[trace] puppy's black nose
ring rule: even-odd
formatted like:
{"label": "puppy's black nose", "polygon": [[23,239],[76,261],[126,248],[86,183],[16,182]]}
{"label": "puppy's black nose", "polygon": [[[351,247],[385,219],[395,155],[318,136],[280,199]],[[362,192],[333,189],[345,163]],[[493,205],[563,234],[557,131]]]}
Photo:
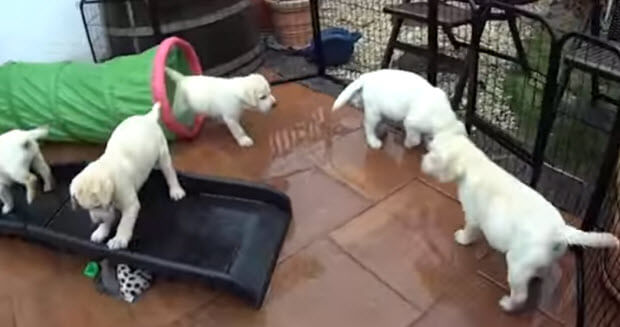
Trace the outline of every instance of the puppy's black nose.
{"label": "puppy's black nose", "polygon": [[273,102],[272,104],[272,108],[275,108],[277,106],[277,102]]}

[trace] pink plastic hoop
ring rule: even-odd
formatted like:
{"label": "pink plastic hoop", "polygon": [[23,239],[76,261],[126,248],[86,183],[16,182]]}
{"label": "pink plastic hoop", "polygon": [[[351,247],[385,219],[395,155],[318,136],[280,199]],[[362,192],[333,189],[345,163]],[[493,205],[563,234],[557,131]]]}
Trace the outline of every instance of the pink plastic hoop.
{"label": "pink plastic hoop", "polygon": [[167,92],[165,80],[165,70],[167,57],[171,49],[175,47],[180,48],[189,64],[190,71],[197,75],[202,74],[202,71],[199,59],[192,46],[186,41],[177,37],[170,37],[161,42],[157,50],[154,60],[151,81],[152,96],[154,103],[159,101],[161,105],[161,118],[167,128],[176,134],[179,138],[188,139],[194,138],[198,135],[206,117],[198,114],[195,118],[193,125],[190,129],[183,124],[177,121],[171,109],[170,103],[167,96]]}

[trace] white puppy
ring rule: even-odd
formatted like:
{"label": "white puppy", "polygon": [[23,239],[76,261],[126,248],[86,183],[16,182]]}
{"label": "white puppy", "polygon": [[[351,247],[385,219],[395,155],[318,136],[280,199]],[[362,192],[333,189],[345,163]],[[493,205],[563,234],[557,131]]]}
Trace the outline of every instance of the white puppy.
{"label": "white puppy", "polygon": [[364,110],[364,125],[367,143],[373,150],[382,147],[382,142],[376,135],[376,127],[383,118],[398,122],[403,122],[406,134],[404,144],[408,149],[420,145],[422,134],[431,137],[440,131],[451,131],[462,134],[466,133],[464,126],[457,118],[444,91],[431,85],[428,81],[416,74],[405,71],[389,69],[385,69],[363,74],[344,89],[337,98],[333,106],[334,111],[346,104],[360,89]]}
{"label": "white puppy", "polygon": [[3,203],[2,214],[7,214],[13,209],[14,205],[13,197],[10,192],[10,186],[16,182],[26,186],[27,204],[31,204],[35,197],[37,184],[37,176],[31,172],[31,168],[43,178],[44,184],[43,189],[45,192],[52,191],[54,182],[49,166],[46,163],[37,143],[37,140],[48,135],[48,127],[40,127],[29,131],[15,129],[0,135],[0,199]]}
{"label": "white puppy", "polygon": [[160,167],[168,185],[170,197],[174,200],[178,200],[184,197],[185,193],[178,181],[170,156],[166,138],[158,123],[160,106],[158,101],[153,107],[149,114],[132,116],[126,119],[116,127],[107,143],[106,148],[102,156],[91,163],[74,178],[70,185],[70,194],[73,205],[89,210],[90,217],[93,222],[99,224],[97,228],[91,235],[91,241],[96,242],[101,242],[108,236],[115,219],[115,208],[121,212],[121,218],[115,236],[107,242],[109,249],[115,249],[126,248],[131,238],[140,207],[138,192],[156,164]]}
{"label": "white puppy", "polygon": [[505,254],[508,268],[508,280],[510,287],[510,295],[502,298],[499,303],[504,310],[511,311],[521,308],[528,296],[528,283],[534,276],[542,278],[555,259],[563,255],[569,245],[575,245],[597,247],[619,247],[619,241],[612,233],[584,232],[565,223],[559,211],[541,195],[495,164],[466,137],[461,135],[440,134],[429,144],[429,152],[422,159],[422,171],[445,183],[455,181],[458,185],[458,194],[465,216],[465,226],[454,234],[456,242],[463,245],[468,245],[477,240],[482,233],[491,247]]}
{"label": "white puppy", "polygon": [[172,108],[183,111],[190,110],[195,113],[223,120],[238,144],[243,147],[253,146],[253,141],[246,133],[240,123],[241,114],[244,110],[254,108],[263,113],[269,112],[276,104],[276,99],[271,93],[270,86],[267,80],[260,74],[252,74],[244,77],[226,78],[220,78],[196,75],[190,76],[185,76],[170,68],[166,68],[166,73],[176,84],[175,98]]}

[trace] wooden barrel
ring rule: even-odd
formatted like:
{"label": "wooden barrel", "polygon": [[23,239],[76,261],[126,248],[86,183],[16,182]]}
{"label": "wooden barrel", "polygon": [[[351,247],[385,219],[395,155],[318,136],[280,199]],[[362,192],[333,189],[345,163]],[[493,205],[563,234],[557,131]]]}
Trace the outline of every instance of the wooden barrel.
{"label": "wooden barrel", "polygon": [[[153,5],[149,7],[149,1],[141,0],[133,0],[123,1],[113,0],[102,3],[103,19],[112,56],[139,53],[157,44],[161,39],[156,37],[157,28],[162,36],[177,36],[188,41],[196,50],[206,74],[218,76],[233,73],[243,66],[258,66],[262,49],[260,41],[260,33],[257,20],[250,0],[208,0],[204,1],[188,0],[162,1],[150,0]],[[149,17],[156,17],[153,21]]]}

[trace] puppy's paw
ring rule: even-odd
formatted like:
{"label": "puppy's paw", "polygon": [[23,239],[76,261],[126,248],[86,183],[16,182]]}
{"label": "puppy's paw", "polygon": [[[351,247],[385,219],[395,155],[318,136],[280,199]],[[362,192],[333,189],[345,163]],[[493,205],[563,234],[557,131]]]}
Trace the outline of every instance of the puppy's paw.
{"label": "puppy's paw", "polygon": [[368,146],[373,149],[380,149],[382,146],[382,141],[376,138],[372,139],[368,139],[367,142]]}
{"label": "puppy's paw", "polygon": [[418,146],[421,142],[420,138],[406,138],[404,142],[404,147],[408,149],[414,148],[414,147]]}
{"label": "puppy's paw", "polygon": [[107,243],[108,248],[112,250],[124,249],[127,248],[130,239],[119,235],[116,235],[114,238],[110,239]]}
{"label": "puppy's paw", "polygon": [[9,213],[13,210],[13,206],[11,205],[4,204],[2,208],[2,214],[7,214]]}
{"label": "puppy's paw", "polygon": [[180,187],[174,187],[170,189],[169,194],[171,199],[175,201],[177,201],[185,197],[186,194],[184,190],[179,186]]}
{"label": "puppy's paw", "polygon": [[30,206],[34,200],[37,194],[38,188],[38,179],[35,175],[31,174],[27,177],[27,179],[25,184],[26,188],[26,196],[27,202]]}
{"label": "puppy's paw", "polygon": [[35,198],[37,193],[35,189],[34,188],[32,189],[28,189],[27,192],[27,196],[26,194],[27,199],[27,203],[29,206],[33,202]]}
{"label": "puppy's paw", "polygon": [[45,192],[49,192],[53,190],[55,186],[55,181],[52,177],[51,179],[44,183],[43,190]]}
{"label": "puppy's paw", "polygon": [[92,233],[90,238],[92,242],[99,243],[101,243],[109,234],[109,228],[102,224],[100,225],[99,225],[97,229]]}
{"label": "puppy's paw", "polygon": [[472,241],[468,238],[466,232],[462,229],[458,229],[454,234],[454,238],[456,242],[457,243],[461,245],[466,246],[472,243]]}
{"label": "puppy's paw", "polygon": [[254,144],[253,140],[249,137],[247,136],[245,136],[238,139],[238,142],[239,146],[244,147],[250,147]]}
{"label": "puppy's paw", "polygon": [[503,311],[508,312],[512,312],[519,308],[518,307],[511,298],[511,297],[507,295],[505,296],[504,296],[500,299],[499,304]]}

